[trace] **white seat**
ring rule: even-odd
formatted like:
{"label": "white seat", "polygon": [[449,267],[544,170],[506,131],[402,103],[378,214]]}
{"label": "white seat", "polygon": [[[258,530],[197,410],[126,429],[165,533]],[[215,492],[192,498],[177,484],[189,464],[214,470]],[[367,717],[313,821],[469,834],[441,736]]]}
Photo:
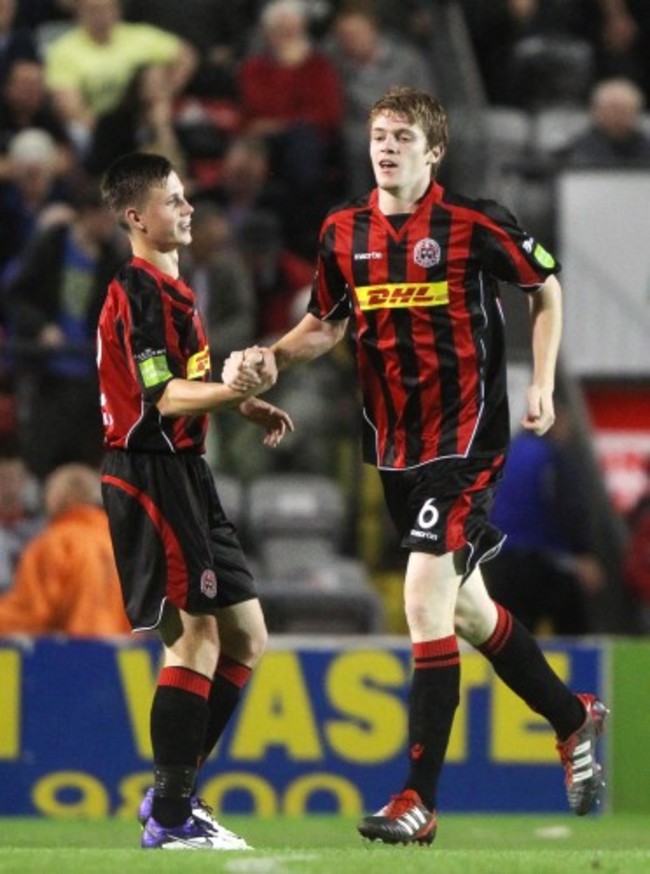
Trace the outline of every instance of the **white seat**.
{"label": "white seat", "polygon": [[219,472],[218,472],[213,475],[218,494],[223,508],[229,520],[238,528],[242,522],[244,513],[244,487],[241,481],[237,477]]}
{"label": "white seat", "polygon": [[499,163],[507,163],[520,157],[529,144],[531,133],[531,123],[529,114],[522,110],[505,106],[491,106],[483,110],[482,117],[489,150],[498,159]]}
{"label": "white seat", "polygon": [[342,539],[345,510],[344,498],[338,485],[331,478],[316,474],[269,474],[258,478],[250,484],[248,492],[248,517],[250,534],[254,538],[266,538],[270,536],[285,536],[308,535],[325,537],[338,547]]}
{"label": "white seat", "polygon": [[582,132],[589,126],[589,114],[587,110],[574,107],[549,107],[540,110],[533,118],[533,144],[540,154],[551,156],[565,148]]}

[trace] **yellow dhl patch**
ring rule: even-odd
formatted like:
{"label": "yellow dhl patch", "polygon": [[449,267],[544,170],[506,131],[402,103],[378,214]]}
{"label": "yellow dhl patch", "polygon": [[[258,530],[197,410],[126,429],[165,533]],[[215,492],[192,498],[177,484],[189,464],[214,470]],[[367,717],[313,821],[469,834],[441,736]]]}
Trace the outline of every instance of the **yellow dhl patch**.
{"label": "yellow dhl patch", "polygon": [[381,308],[394,308],[425,307],[445,305],[449,302],[448,282],[444,281],[433,283],[406,283],[362,286],[355,289],[361,310],[369,310]]}
{"label": "yellow dhl patch", "polygon": [[210,353],[209,348],[206,344],[204,348],[190,357],[187,362],[187,379],[200,379],[210,370]]}

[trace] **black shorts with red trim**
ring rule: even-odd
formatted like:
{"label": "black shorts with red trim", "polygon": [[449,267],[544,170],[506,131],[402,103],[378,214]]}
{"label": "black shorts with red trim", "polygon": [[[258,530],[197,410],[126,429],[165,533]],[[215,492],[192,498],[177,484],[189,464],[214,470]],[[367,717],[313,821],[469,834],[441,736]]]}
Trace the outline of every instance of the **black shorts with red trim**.
{"label": "black shorts with red trim", "polygon": [[488,518],[494,498],[495,490],[503,471],[504,455],[474,459],[444,459],[406,470],[380,470],[381,478],[388,510],[401,539],[400,546],[411,551],[440,555],[453,552],[457,569],[465,577],[481,562],[485,561],[497,554],[505,538],[502,532],[489,522]]}
{"label": "black shorts with red trim", "polygon": [[201,456],[193,454],[138,453],[117,450],[107,453],[102,469],[102,497],[108,516],[112,541],[127,614],[134,631],[157,627],[166,600],[190,614],[213,614],[216,609],[230,606],[257,597],[256,587],[241,548],[235,528],[225,515],[208,465]]}

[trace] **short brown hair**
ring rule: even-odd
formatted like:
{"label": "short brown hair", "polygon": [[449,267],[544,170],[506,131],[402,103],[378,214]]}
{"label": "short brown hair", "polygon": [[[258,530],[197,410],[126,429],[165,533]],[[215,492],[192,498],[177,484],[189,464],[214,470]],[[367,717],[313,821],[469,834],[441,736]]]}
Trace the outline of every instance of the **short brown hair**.
{"label": "short brown hair", "polygon": [[432,148],[441,145],[446,152],[449,139],[448,126],[446,113],[442,105],[428,94],[408,86],[395,86],[383,95],[372,107],[369,114],[369,126],[373,123],[377,116],[381,114],[386,114],[402,116],[411,124],[418,124],[422,129],[425,135],[428,147]]}
{"label": "short brown hair", "polygon": [[165,156],[148,153],[132,153],[120,157],[111,164],[104,175],[101,185],[101,192],[104,201],[110,209],[118,215],[129,205],[142,206],[151,187],[163,187],[175,167]]}

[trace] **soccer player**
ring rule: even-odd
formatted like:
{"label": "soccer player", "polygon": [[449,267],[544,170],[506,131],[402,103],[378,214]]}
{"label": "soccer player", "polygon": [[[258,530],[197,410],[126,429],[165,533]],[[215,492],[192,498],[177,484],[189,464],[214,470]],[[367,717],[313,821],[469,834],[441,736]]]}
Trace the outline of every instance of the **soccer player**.
{"label": "soccer player", "polygon": [[274,447],[293,426],[287,413],[251,395],[275,381],[271,353],[259,351],[269,375],[244,392],[210,381],[210,352],[193,293],[178,275],[178,248],[190,242],[192,211],[177,173],[165,157],[149,154],[131,154],[118,159],[104,174],[103,196],[128,232],[133,254],[110,283],[98,328],[98,362],[106,452],[102,473],[102,489],[127,614],[134,631],[156,629],[163,644],[164,660],[151,708],[151,733],[154,761],[154,785],[141,803],[142,847],[169,849],[248,849],[247,842],[220,826],[196,795],[197,764],[206,759],[235,708],[243,688],[266,643],[266,628],[256,590],[233,527],[223,512],[210,471],[203,457],[208,411],[230,405],[266,430],[265,443]]}
{"label": "soccer player", "polygon": [[[370,112],[370,154],[377,187],[358,201],[333,210],[323,223],[316,275],[306,317],[271,347],[279,371],[325,353],[341,340],[352,317],[363,403],[364,460],[379,467],[388,509],[409,554],[404,585],[405,611],[412,644],[414,669],[409,698],[409,771],[403,786],[381,810],[358,824],[361,835],[388,843],[431,843],[436,833],[436,792],[459,695],[459,635],[476,647],[491,661],[498,675],[537,712],[547,718],[555,730],[571,809],[582,816],[595,806],[603,780],[594,750],[607,710],[593,694],[573,694],[550,668],[533,637],[511,614],[488,597],[479,566],[498,552],[504,536],[488,522],[488,513],[510,439],[503,324],[496,280],[517,284],[529,295],[532,327],[533,374],[522,427],[541,435],[552,426],[554,377],[561,331],[561,288],[555,276],[560,266],[542,245],[523,231],[509,212],[494,202],[473,200],[446,191],[434,178],[448,145],[448,128],[443,106],[423,92],[399,86],[382,97]],[[254,368],[251,354],[239,352],[228,358],[223,373],[224,383],[245,390],[264,374],[266,363]]]}

